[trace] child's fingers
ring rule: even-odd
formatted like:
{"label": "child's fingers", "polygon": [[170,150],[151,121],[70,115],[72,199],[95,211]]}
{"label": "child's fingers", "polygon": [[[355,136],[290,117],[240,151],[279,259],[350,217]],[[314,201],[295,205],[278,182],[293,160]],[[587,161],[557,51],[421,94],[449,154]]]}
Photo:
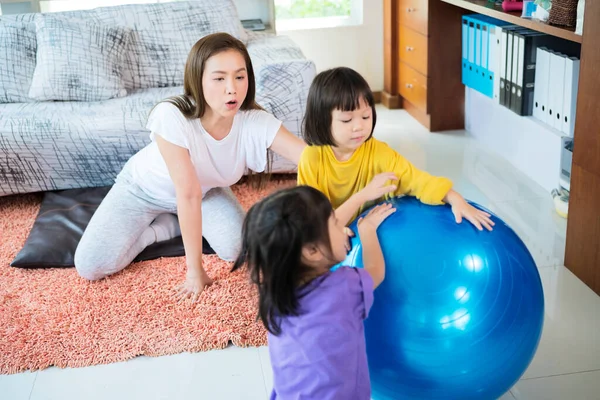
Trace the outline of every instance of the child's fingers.
{"label": "child's fingers", "polygon": [[386,204],[382,204],[378,205],[371,210],[368,214],[367,217],[372,216],[374,216],[380,212],[386,207],[390,207],[389,203],[384,203]]}
{"label": "child's fingers", "polygon": [[460,223],[458,224],[462,223],[462,215],[458,214],[455,214],[455,219],[456,223]]}
{"label": "child's fingers", "polygon": [[489,224],[493,226],[496,224],[491,220],[491,218],[490,214],[481,212],[483,213],[480,213],[480,220],[484,220],[485,221]]}
{"label": "child's fingers", "polygon": [[392,214],[396,211],[396,209],[392,207],[385,209],[381,211],[381,215],[383,218],[384,219],[391,215]]}
{"label": "child's fingers", "polygon": [[481,223],[476,219],[478,218],[471,217],[467,217],[468,220],[480,231],[484,230],[483,229]]}
{"label": "child's fingers", "polygon": [[398,180],[398,178],[395,173],[391,172],[387,172],[379,174],[379,176],[384,177],[387,179],[392,180]]}
{"label": "child's fingers", "polygon": [[481,222],[481,223],[484,228],[489,231],[492,231],[493,229],[493,227],[488,223],[484,221]]}
{"label": "child's fingers", "polygon": [[396,190],[397,188],[397,186],[395,185],[389,185],[382,188],[382,194],[386,194]]}
{"label": "child's fingers", "polygon": [[480,216],[479,219],[480,223],[489,231],[493,230],[492,226],[493,227],[495,225],[493,221],[491,221],[488,217],[484,217]]}

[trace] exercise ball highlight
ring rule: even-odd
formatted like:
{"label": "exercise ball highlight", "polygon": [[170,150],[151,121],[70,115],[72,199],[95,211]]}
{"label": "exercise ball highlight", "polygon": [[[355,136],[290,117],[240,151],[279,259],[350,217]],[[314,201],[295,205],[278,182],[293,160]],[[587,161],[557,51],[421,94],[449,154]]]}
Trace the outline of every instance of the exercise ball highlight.
{"label": "exercise ball highlight", "polygon": [[[524,244],[510,227],[499,218],[475,203],[470,204],[492,214],[495,224],[494,231],[479,231],[468,221],[457,224],[449,206],[428,206],[411,197],[403,197],[390,200],[397,210],[379,226],[378,234],[386,264],[386,280],[376,289],[374,304],[364,324],[373,400],[421,399],[496,399],[509,390],[520,378],[532,360],[538,346],[543,326],[544,304],[542,285],[535,262]],[[355,220],[350,227],[357,234],[352,240],[352,248],[342,265],[362,267],[362,250]]]}

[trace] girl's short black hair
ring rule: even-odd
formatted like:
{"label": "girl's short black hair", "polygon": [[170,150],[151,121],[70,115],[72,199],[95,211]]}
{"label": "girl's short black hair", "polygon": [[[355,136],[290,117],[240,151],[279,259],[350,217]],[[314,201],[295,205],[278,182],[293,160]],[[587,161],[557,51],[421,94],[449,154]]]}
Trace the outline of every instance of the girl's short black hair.
{"label": "girl's short black hair", "polygon": [[338,109],[342,111],[352,111],[358,109],[360,100],[363,99],[372,108],[372,127],[367,141],[371,138],[376,122],[376,112],[373,94],[366,80],[358,73],[351,68],[339,67],[320,72],[314,79],[309,90],[305,115],[303,121],[303,138],[310,145],[336,145],[331,132],[333,110]]}
{"label": "girl's short black hair", "polygon": [[258,316],[268,331],[276,335],[281,333],[279,318],[288,315],[297,315],[298,300],[296,291],[310,269],[301,260],[303,246],[310,244],[319,244],[331,251],[329,235],[328,221],[333,212],[331,203],[320,191],[308,186],[298,186],[276,192],[252,206],[245,218],[242,229],[242,249],[231,270],[236,270],[244,265],[248,266],[252,282],[258,286],[259,296],[259,305]]}

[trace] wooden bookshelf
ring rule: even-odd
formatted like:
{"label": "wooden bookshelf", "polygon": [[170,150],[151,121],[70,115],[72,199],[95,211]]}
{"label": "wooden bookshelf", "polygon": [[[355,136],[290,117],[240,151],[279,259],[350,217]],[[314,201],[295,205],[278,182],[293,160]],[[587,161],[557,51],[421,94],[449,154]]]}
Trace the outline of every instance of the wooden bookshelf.
{"label": "wooden bookshelf", "polygon": [[462,65],[462,14],[479,13],[581,44],[581,61],[578,91],[565,256],[565,266],[600,296],[600,132],[600,114],[598,107],[600,100],[600,0],[586,2],[584,19],[585,23],[582,37],[571,31],[537,21],[520,18],[520,13],[506,13],[499,7],[484,0],[384,0],[384,90],[382,94],[382,103],[391,108],[402,107],[431,131],[443,131],[464,128],[464,101],[465,89],[461,79]]}
{"label": "wooden bookshelf", "polygon": [[486,15],[512,24],[519,25],[537,31],[578,43],[582,43],[582,36],[577,34],[572,30],[565,28],[550,25],[546,23],[536,20],[521,18],[521,12],[505,12],[501,7],[485,0],[440,0],[440,1],[480,14]]}

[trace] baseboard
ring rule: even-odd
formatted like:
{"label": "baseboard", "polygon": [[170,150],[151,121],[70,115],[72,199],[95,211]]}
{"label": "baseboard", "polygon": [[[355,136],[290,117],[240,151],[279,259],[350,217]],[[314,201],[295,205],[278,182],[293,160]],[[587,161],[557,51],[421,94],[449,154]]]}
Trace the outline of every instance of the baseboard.
{"label": "baseboard", "polygon": [[381,103],[382,96],[382,92],[380,91],[375,91],[374,93],[373,91],[374,102],[377,104]]}
{"label": "baseboard", "polygon": [[398,109],[402,107],[402,100],[400,96],[398,95],[392,95],[384,91],[382,92],[381,93],[381,103],[386,107],[389,109]]}
{"label": "baseboard", "polygon": [[409,102],[405,99],[403,99],[403,108],[414,118],[422,125],[429,130],[431,129],[431,123],[430,116]]}

